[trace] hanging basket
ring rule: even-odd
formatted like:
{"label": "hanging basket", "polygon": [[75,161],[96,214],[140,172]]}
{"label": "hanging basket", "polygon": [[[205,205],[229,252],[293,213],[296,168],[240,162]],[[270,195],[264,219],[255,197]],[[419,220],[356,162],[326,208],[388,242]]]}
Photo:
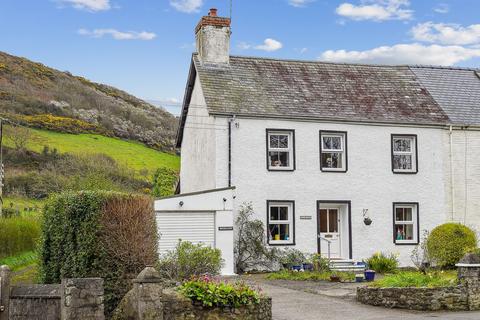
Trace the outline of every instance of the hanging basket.
{"label": "hanging basket", "polygon": [[372,220],[371,219],[367,217],[368,218],[364,218],[364,224],[368,226],[372,224]]}

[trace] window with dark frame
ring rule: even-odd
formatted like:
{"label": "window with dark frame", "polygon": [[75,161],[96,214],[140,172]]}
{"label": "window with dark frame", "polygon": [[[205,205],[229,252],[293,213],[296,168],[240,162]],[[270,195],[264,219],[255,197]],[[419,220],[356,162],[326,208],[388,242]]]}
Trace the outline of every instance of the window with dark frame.
{"label": "window with dark frame", "polygon": [[280,171],[285,170],[294,170],[294,134],[293,130],[267,130],[267,166],[269,170],[276,170]]}
{"label": "window with dark frame", "polygon": [[320,131],[320,157],[321,169],[322,171],[343,172],[347,171],[347,148],[346,144],[347,134],[346,132],[324,131]]}
{"label": "window with dark frame", "polygon": [[395,244],[417,244],[419,237],[418,232],[419,228],[418,223],[418,203],[394,203],[394,240]]}
{"label": "window with dark frame", "polygon": [[414,135],[392,135],[392,169],[394,173],[417,173],[417,156],[418,152],[417,147],[417,137]]}
{"label": "window with dark frame", "polygon": [[267,206],[268,212],[268,244],[288,245],[294,243],[294,206],[293,202],[289,201],[282,202],[278,201],[269,201]]}

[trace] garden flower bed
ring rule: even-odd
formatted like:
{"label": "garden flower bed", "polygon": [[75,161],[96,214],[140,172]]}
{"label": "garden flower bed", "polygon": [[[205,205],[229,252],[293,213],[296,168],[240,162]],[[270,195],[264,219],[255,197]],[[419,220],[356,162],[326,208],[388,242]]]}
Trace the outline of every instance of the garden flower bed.
{"label": "garden flower bed", "polygon": [[268,275],[266,279],[273,280],[282,280],[305,281],[331,281],[331,276],[337,276],[340,281],[355,281],[355,274],[350,272],[346,272],[318,271],[309,271],[301,272],[295,271],[283,270],[281,271],[275,272]]}

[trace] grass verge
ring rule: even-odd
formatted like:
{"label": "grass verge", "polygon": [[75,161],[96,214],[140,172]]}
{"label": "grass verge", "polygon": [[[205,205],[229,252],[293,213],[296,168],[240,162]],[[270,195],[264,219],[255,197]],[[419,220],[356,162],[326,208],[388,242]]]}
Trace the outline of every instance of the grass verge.
{"label": "grass verge", "polygon": [[457,275],[457,271],[451,270],[453,271],[435,271],[425,274],[415,271],[400,271],[394,274],[387,275],[381,279],[375,281],[369,286],[381,288],[404,287],[428,287],[426,288],[452,286],[458,284]]}

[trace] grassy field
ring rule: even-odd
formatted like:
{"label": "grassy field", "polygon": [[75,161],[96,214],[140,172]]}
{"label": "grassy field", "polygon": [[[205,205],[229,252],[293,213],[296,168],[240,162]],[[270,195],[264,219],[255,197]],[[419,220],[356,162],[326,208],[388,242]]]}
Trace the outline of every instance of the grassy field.
{"label": "grassy field", "polygon": [[12,196],[8,196],[3,198],[4,202],[4,207],[9,208],[18,209],[22,215],[26,214],[27,215],[32,213],[33,212],[29,210],[30,208],[34,208],[33,213],[39,213],[42,211],[45,200],[30,199],[28,198]]}
{"label": "grassy field", "polygon": [[[44,146],[48,146],[51,150],[55,147],[60,153],[87,154],[102,153],[107,155],[114,159],[118,163],[129,167],[138,171],[147,169],[150,176],[158,167],[166,167],[179,172],[180,158],[175,155],[158,151],[147,147],[137,142],[129,141],[92,134],[82,134],[76,135],[36,129],[31,129],[31,136],[27,145],[27,149],[37,152],[42,152]],[[13,143],[6,136],[5,143],[6,146],[13,147]]]}

